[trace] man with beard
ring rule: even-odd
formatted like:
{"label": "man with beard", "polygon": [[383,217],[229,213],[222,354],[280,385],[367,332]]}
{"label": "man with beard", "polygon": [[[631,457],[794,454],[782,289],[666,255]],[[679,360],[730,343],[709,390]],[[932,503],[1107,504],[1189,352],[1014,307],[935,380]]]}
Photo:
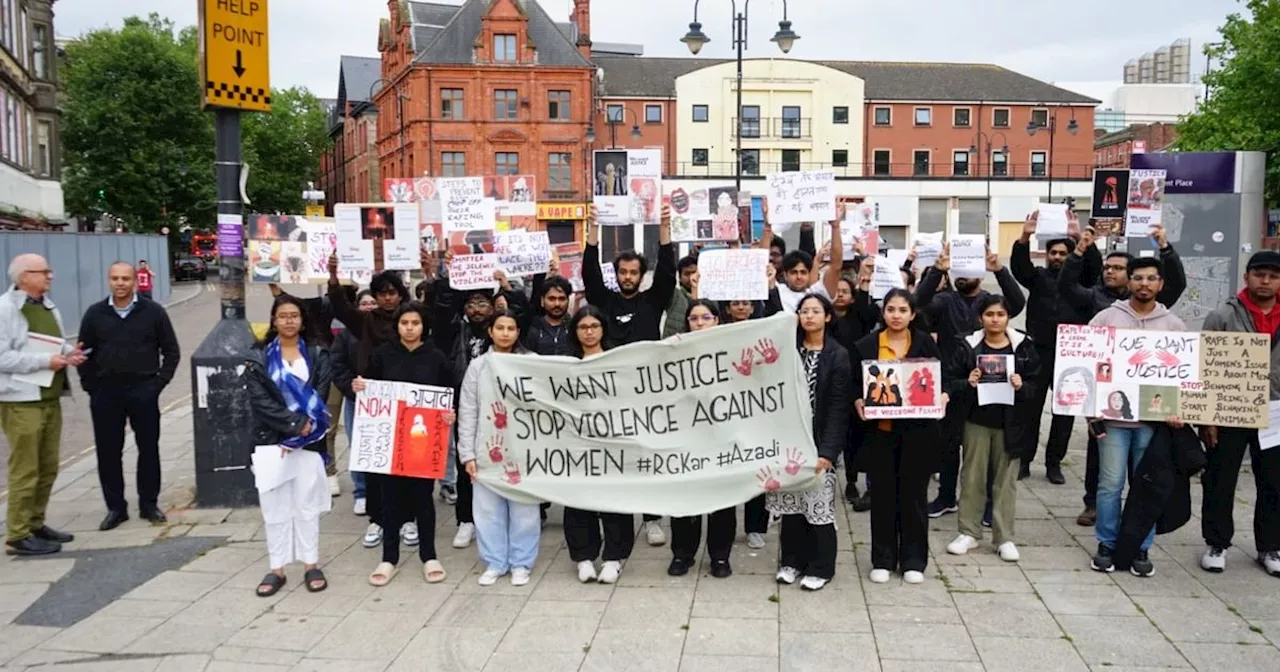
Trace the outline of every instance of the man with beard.
{"label": "man with beard", "polygon": [[[524,346],[533,353],[546,356],[550,355],[567,356],[572,355],[572,348],[569,342],[567,326],[567,317],[572,288],[569,281],[556,275],[548,274],[547,278],[540,283],[541,287],[535,291],[535,297],[539,299],[541,309],[529,316],[528,326],[523,329],[524,337]],[[540,290],[542,296],[536,297]]]}
{"label": "man with beard", "polygon": [[[820,295],[830,301],[836,296],[844,260],[844,246],[842,242],[840,222],[844,219],[845,205],[837,203],[837,218],[830,222],[830,234],[827,244],[830,250],[829,264],[824,271],[818,271],[817,262],[814,255],[805,250],[806,241],[803,229],[801,236],[801,249],[788,253],[782,258],[780,266],[781,278],[778,289],[783,311],[794,313],[802,299],[810,293]],[[769,225],[766,202],[766,225]]]}
{"label": "man with beard", "polygon": [[[1053,380],[1057,330],[1059,323],[1074,324],[1081,322],[1059,296],[1058,280],[1064,261],[1075,246],[1074,240],[1066,237],[1045,242],[1045,265],[1042,269],[1031,262],[1029,237],[1036,232],[1039,210],[1027,217],[1021,236],[1012,246],[1011,270],[1018,282],[1028,290],[1026,326],[1036,348],[1040,364],[1039,377],[1034,386],[1036,416],[1030,420],[1028,439],[1023,447],[1018,479],[1027,479],[1038,448],[1043,407]],[[1073,416],[1054,415],[1050,427],[1045,456],[1046,477],[1052,484],[1061,485],[1066,482],[1060,464],[1066,453],[1074,420]],[[1101,262],[1100,254],[1095,247],[1089,247],[1083,260],[1082,285],[1091,286],[1096,282]],[[1079,220],[1069,211],[1070,228],[1076,232]]]}
{"label": "man with beard", "polygon": [[[950,271],[950,258],[946,246],[932,267],[926,269],[916,287],[916,303],[936,334],[943,361],[950,361],[963,338],[977,329],[979,324],[977,306],[989,293],[981,288],[982,278],[952,278],[953,289],[944,289],[944,282]],[[960,468],[960,436],[964,420],[948,415],[943,421],[944,447],[940,469],[940,485],[937,497],[929,506],[928,515],[933,518],[958,511],[956,491]],[[1022,292],[1010,271],[1001,264],[997,254],[988,248],[986,260],[986,271],[994,274],[1009,306],[1010,319],[1020,314],[1027,304]],[[984,516],[984,522],[990,520],[990,497],[988,497],[987,512]]]}
{"label": "man with beard", "polygon": [[[1079,321],[1084,324],[1117,301],[1129,299],[1129,264],[1132,258],[1129,254],[1118,252],[1109,253],[1103,260],[1101,282],[1087,287],[1083,280],[1086,264],[1085,255],[1093,248],[1098,233],[1090,226],[1083,232],[1075,250],[1065,260],[1058,277],[1060,298],[1075,312]],[[1179,256],[1167,241],[1164,226],[1153,226],[1150,235],[1157,245],[1162,269],[1162,286],[1156,298],[1159,303],[1171,308],[1186,289],[1186,275]],[[1097,441],[1091,435],[1087,444],[1084,509],[1077,518],[1077,525],[1090,526],[1095,525],[1098,476],[1099,472]],[[1140,243],[1141,239],[1130,238],[1130,245]]]}
{"label": "man with beard", "polygon": [[692,300],[693,283],[698,271],[696,254],[691,254],[680,259],[677,266],[678,284],[666,309],[666,315],[662,332],[662,338],[667,338],[673,335],[688,332],[688,326],[685,317],[687,311]]}

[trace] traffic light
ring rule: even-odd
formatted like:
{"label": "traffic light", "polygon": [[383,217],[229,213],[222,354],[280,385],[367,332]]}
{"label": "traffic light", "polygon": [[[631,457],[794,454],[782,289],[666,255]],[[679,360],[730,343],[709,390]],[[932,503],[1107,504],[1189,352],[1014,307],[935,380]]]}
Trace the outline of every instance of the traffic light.
{"label": "traffic light", "polygon": [[97,193],[97,196],[99,200],[105,200],[105,189],[99,189]]}

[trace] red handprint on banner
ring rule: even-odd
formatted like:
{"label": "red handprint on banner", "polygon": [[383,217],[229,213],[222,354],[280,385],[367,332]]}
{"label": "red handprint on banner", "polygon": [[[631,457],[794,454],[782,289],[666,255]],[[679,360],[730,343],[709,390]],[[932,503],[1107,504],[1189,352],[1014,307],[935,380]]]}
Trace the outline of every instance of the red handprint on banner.
{"label": "red handprint on banner", "polygon": [[781,488],[781,484],[776,478],[775,474],[772,467],[762,467],[757,474],[757,478],[760,482],[763,489],[767,492],[776,492]]}
{"label": "red handprint on banner", "polygon": [[794,476],[798,474],[806,462],[803,458],[800,450],[795,447],[787,448],[787,463],[783,471],[789,475]]}
{"label": "red handprint on banner", "polygon": [[503,451],[503,439],[502,435],[496,435],[488,440],[487,445],[489,458],[493,464],[501,463],[505,457]]}
{"label": "red handprint on banner", "polygon": [[1131,365],[1140,365],[1146,362],[1151,356],[1151,352],[1144,350],[1139,350],[1129,357],[1128,363]]}
{"label": "red handprint on banner", "polygon": [[491,405],[492,415],[491,420],[495,428],[499,430],[504,430],[507,426],[507,413],[505,406],[502,402],[495,402]]}
{"label": "red handprint on banner", "polygon": [[1163,365],[1171,367],[1178,366],[1181,362],[1178,356],[1166,350],[1163,350],[1156,353],[1156,356]]}
{"label": "red handprint on banner", "polygon": [[517,465],[513,462],[509,461],[503,464],[504,480],[510,484],[515,485],[521,483],[521,475]]}
{"label": "red handprint on banner", "polygon": [[752,372],[755,356],[755,350],[749,347],[742,350],[741,361],[732,363],[734,368],[741,376],[750,376]]}
{"label": "red handprint on banner", "polygon": [[779,352],[774,342],[770,339],[760,339],[755,349],[762,356],[764,364],[774,364],[779,358]]}

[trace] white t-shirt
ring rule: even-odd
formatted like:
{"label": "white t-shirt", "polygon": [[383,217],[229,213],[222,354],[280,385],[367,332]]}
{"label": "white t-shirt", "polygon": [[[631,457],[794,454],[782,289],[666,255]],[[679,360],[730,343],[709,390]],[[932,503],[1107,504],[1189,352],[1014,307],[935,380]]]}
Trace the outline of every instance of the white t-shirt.
{"label": "white t-shirt", "polygon": [[292,375],[304,383],[309,380],[309,367],[305,357],[300,357],[292,362],[282,359],[282,363],[286,372]]}
{"label": "white t-shirt", "polygon": [[818,295],[826,298],[830,300],[832,299],[821,277],[819,280],[810,286],[807,290],[798,292],[791,289],[783,283],[779,283],[777,287],[783,312],[790,313],[795,313],[799,304],[805,296],[811,295]]}

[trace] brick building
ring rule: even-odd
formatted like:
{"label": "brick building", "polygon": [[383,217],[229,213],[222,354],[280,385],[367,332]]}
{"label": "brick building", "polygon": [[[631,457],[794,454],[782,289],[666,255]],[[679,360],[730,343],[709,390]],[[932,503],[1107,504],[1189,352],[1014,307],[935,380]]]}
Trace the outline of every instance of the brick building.
{"label": "brick building", "polygon": [[1177,139],[1176,124],[1156,123],[1152,124],[1136,124],[1119,131],[1101,135],[1094,142],[1095,163],[1100,167],[1129,167],[1130,157],[1134,152],[1134,143],[1137,142],[1140,150],[1138,153],[1159,151],[1169,148]]}
{"label": "brick building", "polygon": [[378,81],[381,69],[380,59],[351,56],[341,56],[338,94],[330,115],[330,146],[321,158],[318,188],[326,193],[326,213],[331,216],[333,203],[377,202],[381,200],[381,181],[375,134],[379,110],[370,102],[370,91]]}

